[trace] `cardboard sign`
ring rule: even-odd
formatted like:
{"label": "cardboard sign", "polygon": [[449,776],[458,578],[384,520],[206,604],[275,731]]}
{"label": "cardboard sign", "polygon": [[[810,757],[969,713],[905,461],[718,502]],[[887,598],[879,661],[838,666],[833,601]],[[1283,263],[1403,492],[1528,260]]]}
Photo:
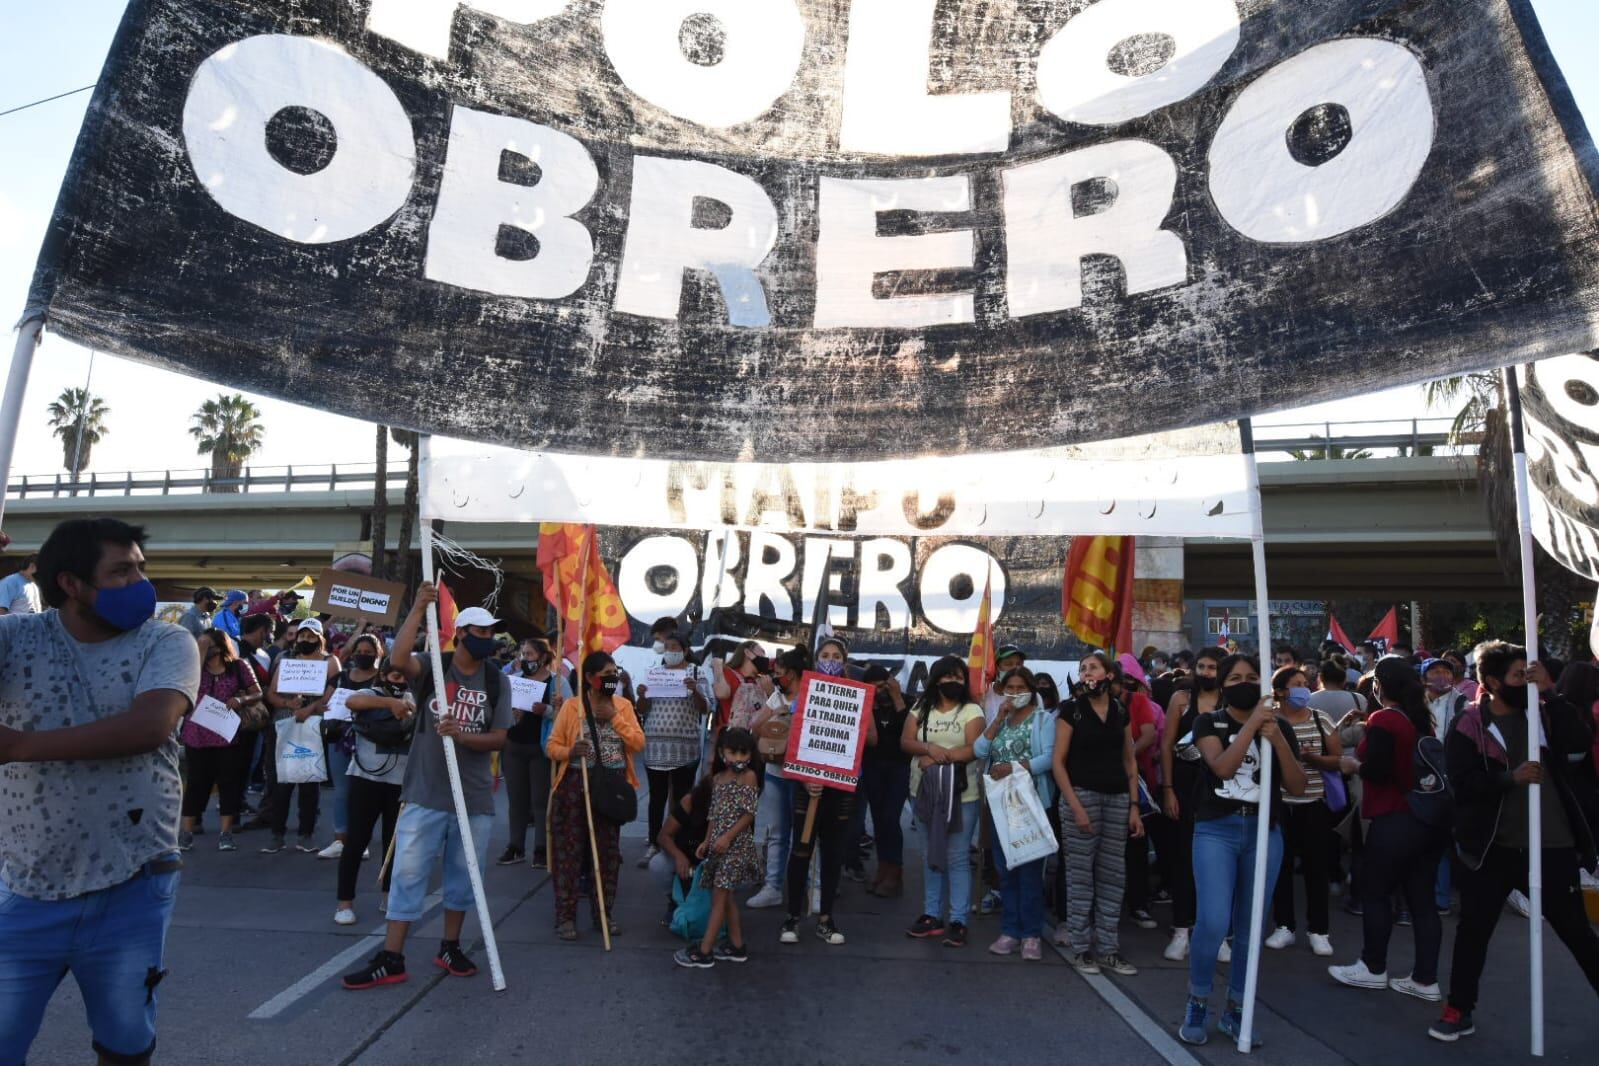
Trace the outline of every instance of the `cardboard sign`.
{"label": "cardboard sign", "polygon": [[674,670],[658,665],[646,671],[641,683],[646,689],[648,696],[653,699],[686,698],[691,694],[690,681],[693,675],[688,670]]}
{"label": "cardboard sign", "polygon": [[393,625],[398,622],[401,601],[405,598],[405,587],[398,583],[385,581],[365,575],[325,568],[318,578],[312,600],[312,611],[336,616]]}
{"label": "cardboard sign", "polygon": [[542,701],[548,682],[530,678],[526,678],[516,675],[508,675],[511,688],[512,706],[514,711],[531,712],[535,703]]}
{"label": "cardboard sign", "polygon": [[193,724],[216,734],[226,741],[232,742],[241,724],[240,716],[214,697],[204,696],[197,703],[191,715],[191,720]]}
{"label": "cardboard sign", "polygon": [[795,708],[783,770],[790,779],[820,782],[825,786],[849,792],[855,792],[859,782],[867,732],[867,717],[871,712],[874,696],[874,686],[808,671],[803,675],[801,693]]}
{"label": "cardboard sign", "polygon": [[291,659],[284,657],[277,661],[277,690],[280,694],[321,696],[327,688],[327,661]]}
{"label": "cardboard sign", "polygon": [[348,699],[360,690],[341,688],[335,690],[329,698],[328,708],[323,717],[325,721],[353,721],[353,716],[347,705]]}

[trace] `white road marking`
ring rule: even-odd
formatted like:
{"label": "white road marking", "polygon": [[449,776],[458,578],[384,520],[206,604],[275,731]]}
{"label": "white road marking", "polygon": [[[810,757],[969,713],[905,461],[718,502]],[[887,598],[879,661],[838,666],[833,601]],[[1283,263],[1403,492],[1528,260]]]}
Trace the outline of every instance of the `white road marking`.
{"label": "white road marking", "polygon": [[[1179,1042],[1166,1027],[1151,1017],[1112,982],[1102,975],[1076,974],[1158,1055],[1170,1066],[1201,1066],[1200,1061]],[[1051,943],[1053,950],[1069,964],[1069,954],[1058,945]]]}
{"label": "white road marking", "polygon": [[[384,943],[386,927],[384,923],[310,973],[251,1012],[247,1017],[251,1020],[269,1020],[281,1014],[295,1003],[362,959],[374,954]],[[435,893],[424,900],[424,916],[417,921],[425,921],[433,908],[442,902],[442,894]]]}

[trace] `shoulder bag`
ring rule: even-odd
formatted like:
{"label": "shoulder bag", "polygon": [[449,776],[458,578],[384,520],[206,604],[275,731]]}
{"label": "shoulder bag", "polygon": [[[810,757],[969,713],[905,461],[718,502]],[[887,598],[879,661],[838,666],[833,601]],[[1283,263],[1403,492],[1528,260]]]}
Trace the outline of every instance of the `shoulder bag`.
{"label": "shoulder bag", "polygon": [[595,765],[588,770],[588,783],[590,802],[595,815],[617,826],[629,824],[637,818],[638,808],[637,793],[622,771],[602,766],[600,759],[600,746],[595,718],[586,706],[584,711],[590,733]]}

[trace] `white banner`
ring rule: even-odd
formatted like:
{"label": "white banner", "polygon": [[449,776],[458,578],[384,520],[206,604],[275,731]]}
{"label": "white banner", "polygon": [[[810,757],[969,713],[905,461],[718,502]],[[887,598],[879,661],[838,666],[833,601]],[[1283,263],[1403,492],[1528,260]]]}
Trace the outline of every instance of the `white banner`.
{"label": "white banner", "polygon": [[878,536],[1018,536],[1115,535],[1250,538],[1252,525],[1244,459],[1237,452],[1236,426],[1229,423],[1197,431],[1075,448],[848,464],[715,463],[528,453],[482,445],[437,441],[421,477],[423,517],[470,522],[565,522],[678,529],[734,529]]}

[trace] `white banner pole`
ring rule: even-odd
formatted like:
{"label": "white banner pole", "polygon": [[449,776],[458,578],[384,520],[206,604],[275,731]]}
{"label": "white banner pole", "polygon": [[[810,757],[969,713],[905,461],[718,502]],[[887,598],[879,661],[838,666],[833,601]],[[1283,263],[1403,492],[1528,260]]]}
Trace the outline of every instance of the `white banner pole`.
{"label": "white banner pole", "polygon": [[[455,742],[452,738],[444,738],[443,748],[450,787],[475,903],[489,963],[494,991],[504,991],[507,987],[498,950],[462,788]],[[446,697],[447,683],[443,665],[437,602],[427,607],[428,642],[436,704],[442,706]],[[423,580],[431,583],[435,581],[432,520],[420,514]],[[424,481],[428,478],[430,437],[424,433],[418,439],[420,476]],[[485,672],[492,668],[492,664],[484,664]]]}
{"label": "white banner pole", "polygon": [[22,409],[34,355],[43,329],[44,319],[42,315],[21,322],[3,398],[0,402],[0,525],[3,521],[15,443],[19,429]]}
{"label": "white banner pole", "polygon": [[[1535,559],[1531,524],[1528,467],[1525,447],[1520,390],[1515,367],[1503,370],[1508,402],[1519,532],[1522,592],[1528,666],[1539,662],[1539,640],[1535,588]],[[1540,1057],[1544,1055],[1545,1016],[1544,1004],[1542,843],[1541,826],[1542,787],[1529,788],[1529,868],[1528,875],[1531,1017],[1531,1055]],[[1529,683],[1526,725],[1528,761],[1541,761],[1540,693],[1536,684]]]}
{"label": "white banner pole", "polygon": [[[1272,889],[1267,883],[1271,822],[1272,775],[1274,760],[1270,745],[1263,740],[1256,740],[1260,747],[1260,797],[1257,820],[1256,857],[1251,894],[1253,912],[1246,958],[1247,972],[1242,1018],[1237,1047],[1239,1052],[1248,1053],[1252,1050],[1264,926],[1266,919],[1268,894]],[[1272,697],[1268,669],[1271,653],[1271,634],[1261,492],[1251,421],[1243,418],[1240,422],[1241,442],[1247,465],[1247,490],[1254,530],[1251,540],[1255,586],[1262,700]]]}

